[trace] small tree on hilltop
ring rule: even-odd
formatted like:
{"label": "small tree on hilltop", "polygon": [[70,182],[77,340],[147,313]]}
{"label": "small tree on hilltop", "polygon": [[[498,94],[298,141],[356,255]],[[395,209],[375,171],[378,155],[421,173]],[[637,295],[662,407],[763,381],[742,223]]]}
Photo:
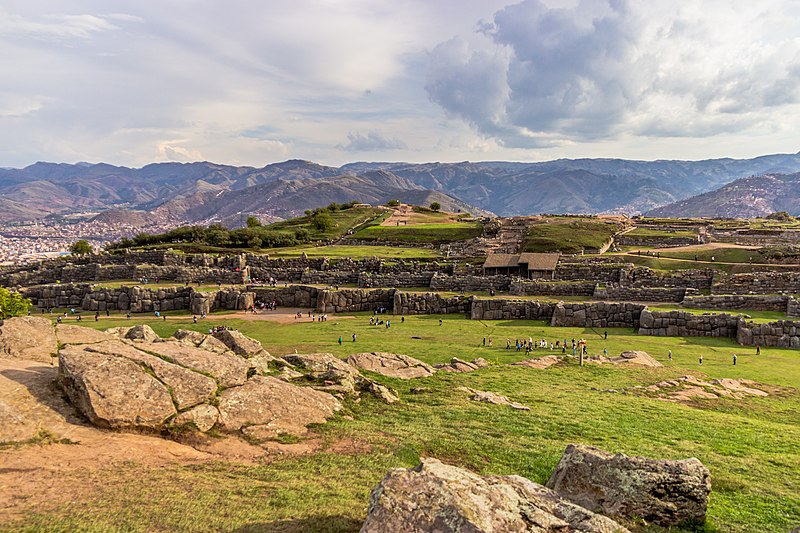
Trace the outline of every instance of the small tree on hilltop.
{"label": "small tree on hilltop", "polygon": [[438,212],[441,208],[441,207],[440,203],[436,202],[432,202],[430,205],[430,209],[436,212]]}
{"label": "small tree on hilltop", "polygon": [[400,205],[400,201],[395,199],[391,199],[393,200],[390,200],[385,204],[389,207],[396,207]]}
{"label": "small tree on hilltop", "polygon": [[312,219],[312,223],[313,227],[322,232],[330,230],[334,227],[333,219],[331,217],[327,212],[323,211],[318,211],[313,215]]}
{"label": "small tree on hilltop", "polygon": [[72,244],[70,248],[70,252],[74,255],[86,255],[92,253],[92,248],[86,239],[81,239]]}
{"label": "small tree on hilltop", "polygon": [[246,223],[247,227],[253,228],[255,227],[259,227],[263,226],[259,219],[255,216],[252,215],[247,217]]}
{"label": "small tree on hilltop", "polygon": [[0,320],[23,315],[27,313],[32,304],[30,300],[15,292],[11,292],[4,288],[0,287]]}

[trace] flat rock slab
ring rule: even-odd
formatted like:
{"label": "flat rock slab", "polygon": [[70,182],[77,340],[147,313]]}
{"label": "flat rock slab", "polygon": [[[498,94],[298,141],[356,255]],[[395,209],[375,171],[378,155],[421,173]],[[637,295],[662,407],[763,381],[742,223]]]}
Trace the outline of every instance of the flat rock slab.
{"label": "flat rock slab", "polygon": [[435,459],[422,459],[421,464],[412,469],[392,469],[371,493],[367,519],[361,529],[361,533],[416,533],[421,532],[460,533],[553,532],[580,531],[590,533],[610,533],[629,532],[626,528],[610,519],[581,508],[562,498],[552,490],[519,476],[479,476],[469,471],[442,463]]}
{"label": "flat rock slab", "polygon": [[457,389],[466,392],[470,395],[469,399],[475,401],[483,402],[498,405],[506,405],[514,409],[521,410],[531,410],[528,406],[515,402],[504,396],[491,392],[478,390],[466,387],[460,387]]}
{"label": "flat rock slab", "polygon": [[58,341],[61,345],[72,344],[88,344],[114,340],[117,338],[116,336],[87,327],[64,324],[58,324],[55,331]]}
{"label": "flat rock slab", "polygon": [[282,433],[301,435],[307,432],[307,425],[313,423],[324,423],[333,413],[341,408],[341,404],[332,395],[306,387],[301,387],[273,377],[254,376],[243,385],[223,391],[219,403],[219,421],[222,428],[228,431],[237,431],[251,428],[248,434],[262,438],[276,437]]}
{"label": "flat rock slab", "polygon": [[545,356],[511,363],[512,366],[524,366],[536,369],[544,369],[562,362],[560,357],[552,355]]}
{"label": "flat rock slab", "polygon": [[53,325],[49,319],[37,317],[15,317],[0,321],[0,357],[7,357],[46,362],[50,362],[58,350],[58,345]]}
{"label": "flat rock slab", "polygon": [[212,376],[224,388],[245,384],[250,366],[245,359],[229,351],[224,353],[212,352],[183,343],[166,341],[141,344],[139,348],[166,358],[181,366]]}
{"label": "flat rock slab", "polygon": [[569,444],[546,486],[574,503],[595,512],[614,517],[636,517],[666,527],[689,521],[704,522],[711,486],[709,470],[696,458],[681,460],[658,460],[641,457],[630,457],[620,454],[612,454],[589,446]]}
{"label": "flat rock slab", "polygon": [[161,429],[166,419],[177,413],[168,389],[140,365],[127,358],[86,350],[81,347],[68,346],[59,352],[59,381],[73,404],[96,426],[111,428],[144,428]]}
{"label": "flat rock slab", "polygon": [[259,341],[246,336],[238,331],[230,330],[222,330],[213,334],[213,337],[220,341],[236,354],[245,357],[249,357],[257,354],[263,350],[263,347]]}
{"label": "flat rock slab", "polygon": [[488,362],[482,358],[478,358],[470,362],[465,361],[455,357],[454,356],[448,364],[438,364],[433,366],[438,370],[447,372],[464,373],[468,373],[488,366]]}
{"label": "flat rock slab", "polygon": [[217,384],[215,380],[207,376],[187,368],[166,361],[136,348],[142,344],[136,344],[136,347],[119,341],[107,341],[100,343],[87,345],[82,348],[86,351],[101,353],[125,358],[145,366],[171,391],[178,409],[184,409],[208,401],[217,390]]}
{"label": "flat rock slab", "polygon": [[199,348],[219,353],[224,353],[230,349],[221,341],[210,335],[194,331],[178,329],[173,335],[175,339]]}
{"label": "flat rock slab", "polygon": [[349,364],[360,369],[381,374],[381,375],[403,379],[409,379],[427,377],[432,376],[437,370],[426,363],[406,355],[381,352],[374,352],[372,353],[364,353],[354,354],[348,357],[346,361]]}

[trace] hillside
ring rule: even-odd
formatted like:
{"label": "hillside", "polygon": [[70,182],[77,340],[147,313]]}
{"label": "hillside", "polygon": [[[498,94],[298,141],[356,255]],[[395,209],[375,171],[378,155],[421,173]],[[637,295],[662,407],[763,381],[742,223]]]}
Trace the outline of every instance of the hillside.
{"label": "hillside", "polygon": [[0,169],[0,222],[5,223],[88,210],[124,209],[149,211],[160,220],[188,223],[210,220],[235,221],[241,213],[256,212],[267,218],[292,216],[333,201],[344,202],[354,199],[378,204],[392,198],[415,204],[441,203],[443,209],[481,215],[489,212],[504,216],[544,213],[621,213],[636,214],[712,191],[737,179],[753,175],[800,173],[800,154],[774,154],[747,160],[721,159],[701,161],[633,161],[614,159],[567,159],[535,163],[501,162],[424,163],[420,164],[390,162],[352,163],[336,168],[298,159],[256,167],[222,165],[208,162],[151,164],[138,169],[99,163],[60,164],[39,162],[22,169]]}
{"label": "hillside", "polygon": [[755,176],[739,179],[716,190],[702,194],[649,211],[646,216],[669,217],[695,217],[738,218],[761,217],[777,211],[786,211],[793,215],[800,215],[800,173],[792,174],[774,174]]}

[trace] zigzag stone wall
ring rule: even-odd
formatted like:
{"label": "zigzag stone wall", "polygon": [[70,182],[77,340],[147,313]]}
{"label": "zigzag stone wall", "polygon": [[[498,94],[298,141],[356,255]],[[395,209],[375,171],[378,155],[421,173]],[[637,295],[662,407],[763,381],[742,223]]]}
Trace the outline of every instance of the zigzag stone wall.
{"label": "zigzag stone wall", "polygon": [[480,299],[472,297],[471,300],[470,319],[476,320],[550,320],[553,314],[556,304],[548,302],[541,302],[529,300],[499,299]]}
{"label": "zigzag stone wall", "polygon": [[596,285],[595,281],[578,281],[574,282],[564,281],[544,281],[520,279],[515,278],[511,281],[508,294],[518,296],[591,296],[594,294]]}
{"label": "zigzag stone wall", "polygon": [[567,303],[559,302],[555,307],[551,322],[551,326],[584,327],[598,327],[603,328],[612,327],[638,328],[640,315],[646,306],[639,304],[624,302]]}
{"label": "zigzag stone wall", "polygon": [[726,314],[708,314],[698,315],[685,311],[654,312],[644,309],[640,314],[638,334],[654,336],[692,336],[721,337],[736,337],[739,317]]}
{"label": "zigzag stone wall", "polygon": [[760,324],[749,321],[740,320],[737,330],[736,339],[739,344],[750,346],[762,346],[788,348],[800,349],[800,321],[785,320],[764,324]]}
{"label": "zigzag stone wall", "polygon": [[443,297],[437,293],[415,293],[396,291],[394,297],[392,311],[395,315],[449,314],[470,314],[471,303],[469,298],[456,296],[452,297]]}

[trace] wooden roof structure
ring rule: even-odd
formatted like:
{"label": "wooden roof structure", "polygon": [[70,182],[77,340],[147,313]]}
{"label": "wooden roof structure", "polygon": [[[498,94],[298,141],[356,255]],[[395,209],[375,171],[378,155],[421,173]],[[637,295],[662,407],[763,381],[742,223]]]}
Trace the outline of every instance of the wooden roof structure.
{"label": "wooden roof structure", "polygon": [[560,253],[524,253],[520,254],[489,254],[487,257],[483,266],[485,268],[516,268],[522,265],[527,265],[527,271],[555,271],[560,255]]}

